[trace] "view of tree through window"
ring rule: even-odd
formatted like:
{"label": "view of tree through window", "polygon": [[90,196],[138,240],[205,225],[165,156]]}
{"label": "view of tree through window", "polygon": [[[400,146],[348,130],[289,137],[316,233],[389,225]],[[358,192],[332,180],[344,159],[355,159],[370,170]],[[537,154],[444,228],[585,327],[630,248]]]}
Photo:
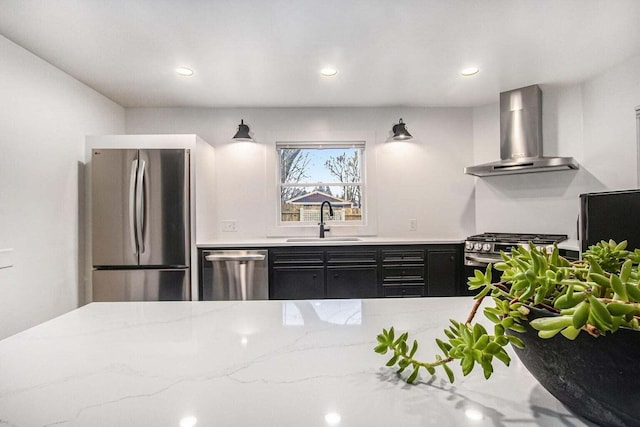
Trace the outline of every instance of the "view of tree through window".
{"label": "view of tree through window", "polygon": [[363,190],[362,163],[365,145],[350,145],[342,147],[334,144],[328,147],[317,144],[295,145],[287,144],[277,147],[279,161],[280,217],[282,222],[309,222],[317,224],[319,220],[321,203],[326,200],[330,202],[334,211],[333,221],[363,221]]}

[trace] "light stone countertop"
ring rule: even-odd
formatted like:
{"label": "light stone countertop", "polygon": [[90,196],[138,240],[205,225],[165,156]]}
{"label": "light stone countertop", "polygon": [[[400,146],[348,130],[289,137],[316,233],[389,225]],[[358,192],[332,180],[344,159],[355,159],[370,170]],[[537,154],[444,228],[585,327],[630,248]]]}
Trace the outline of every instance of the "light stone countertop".
{"label": "light stone countertop", "polygon": [[[220,240],[197,243],[197,247],[203,249],[228,248],[240,248],[294,246],[340,246],[363,245],[411,245],[434,244],[460,244],[464,243],[465,239],[437,239],[421,238],[363,237],[358,237],[358,240],[336,240],[341,238],[333,236],[325,239],[317,239],[314,237],[308,237],[306,241],[288,241],[295,238],[260,238],[248,240]],[[558,244],[558,248],[578,251],[580,246],[579,240],[569,239]],[[347,239],[351,237],[346,236]]]}
{"label": "light stone countertop", "polygon": [[[207,242],[201,242],[197,243],[197,247],[205,249],[209,248],[236,247],[267,247],[290,246],[328,246],[361,245],[396,245],[429,244],[459,244],[464,243],[464,239],[442,239],[391,237],[356,237],[359,240],[344,240],[339,236],[332,236],[327,238],[321,239],[314,237],[309,236],[297,238],[293,237],[271,238],[259,238],[248,240],[219,240]],[[344,236],[345,239],[352,239],[355,237],[350,236]],[[299,239],[306,239],[303,241],[296,241]]]}
{"label": "light stone countertop", "polygon": [[418,385],[407,385],[385,363],[388,358],[372,352],[380,329],[393,325],[421,342],[417,357],[429,359],[438,351],[433,339],[441,335],[450,317],[465,319],[473,300],[469,297],[448,298],[292,301],[93,303],[0,341],[0,426],[152,426],[157,427],[288,426],[585,426],[537,383],[513,354],[511,368],[498,363],[493,377],[487,382],[479,371],[464,378],[455,365],[456,381],[452,386],[441,371],[433,378],[423,371]]}

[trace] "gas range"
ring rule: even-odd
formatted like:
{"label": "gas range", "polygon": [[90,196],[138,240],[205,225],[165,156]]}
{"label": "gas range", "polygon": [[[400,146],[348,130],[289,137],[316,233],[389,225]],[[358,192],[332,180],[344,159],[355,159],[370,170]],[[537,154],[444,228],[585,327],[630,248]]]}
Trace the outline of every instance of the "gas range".
{"label": "gas range", "polygon": [[464,252],[465,258],[465,266],[483,267],[490,263],[500,262],[500,251],[510,252],[514,246],[528,246],[529,242],[533,242],[538,247],[546,247],[567,239],[568,235],[541,234],[497,233],[485,233],[471,236],[466,239]]}

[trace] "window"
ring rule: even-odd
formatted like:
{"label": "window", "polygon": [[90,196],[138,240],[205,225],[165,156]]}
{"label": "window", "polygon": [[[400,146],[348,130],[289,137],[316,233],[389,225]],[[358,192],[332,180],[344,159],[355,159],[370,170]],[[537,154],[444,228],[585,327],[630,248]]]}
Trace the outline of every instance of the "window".
{"label": "window", "polygon": [[336,224],[356,225],[362,224],[365,216],[365,187],[364,170],[365,143],[343,143],[337,142],[325,143],[307,142],[295,143],[289,142],[283,143],[277,142],[276,147],[278,162],[279,224],[284,225],[317,225],[320,218],[320,207],[323,201],[330,201],[334,214],[333,218],[326,218]]}

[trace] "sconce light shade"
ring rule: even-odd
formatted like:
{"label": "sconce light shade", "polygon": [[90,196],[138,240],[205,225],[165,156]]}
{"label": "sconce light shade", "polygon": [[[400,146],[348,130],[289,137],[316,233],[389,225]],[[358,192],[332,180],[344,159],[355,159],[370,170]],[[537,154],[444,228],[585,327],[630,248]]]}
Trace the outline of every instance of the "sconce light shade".
{"label": "sconce light shade", "polygon": [[393,133],[393,140],[407,140],[412,139],[412,135],[407,131],[406,126],[402,119],[403,118],[400,118],[399,123],[394,125],[392,129]]}
{"label": "sconce light shade", "polygon": [[244,124],[243,120],[241,120],[241,124],[238,126],[238,130],[233,138],[233,140],[238,141],[247,141],[252,142],[253,140],[249,134],[250,129],[248,125]]}

